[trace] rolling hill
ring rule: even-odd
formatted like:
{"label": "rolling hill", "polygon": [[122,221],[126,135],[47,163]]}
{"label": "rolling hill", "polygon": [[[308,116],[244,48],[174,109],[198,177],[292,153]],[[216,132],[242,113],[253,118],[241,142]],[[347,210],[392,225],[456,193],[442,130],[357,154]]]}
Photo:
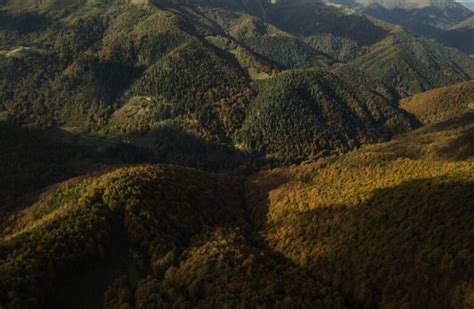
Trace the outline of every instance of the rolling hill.
{"label": "rolling hill", "polygon": [[239,305],[256,306],[341,307],[385,305],[410,306],[429,304],[434,308],[471,306],[472,240],[464,237],[472,230],[468,214],[471,205],[473,188],[472,141],[473,113],[457,118],[408,133],[388,143],[372,145],[342,156],[293,167],[262,171],[246,179],[167,165],[134,165],[108,168],[49,187],[33,195],[15,209],[1,210],[0,239],[0,304],[17,307],[90,307],[230,306]]}
{"label": "rolling hill", "polygon": [[474,190],[473,173],[473,113],[462,117],[411,132],[385,144],[372,145],[343,156],[293,167],[260,172],[246,180],[247,203],[256,226],[271,248],[342,292],[349,307],[406,307],[428,306],[433,308],[468,307],[472,304],[472,286],[473,270],[470,266],[474,244],[461,235],[469,235],[472,231],[470,212]]}
{"label": "rolling hill", "polygon": [[[359,7],[312,0],[284,1],[217,0],[92,1],[86,0],[0,0],[0,308],[457,308],[474,307],[474,247],[471,215],[474,197],[474,116],[472,112],[474,61],[469,55],[416,36],[401,28],[360,12]],[[469,19],[459,18],[446,32],[469,29]],[[419,3],[420,23],[435,8]],[[435,10],[449,10],[451,1],[437,1]],[[454,16],[445,16],[436,22],[446,26]]]}
{"label": "rolling hill", "polygon": [[6,216],[7,220],[3,222],[0,244],[0,303],[18,307],[108,307],[214,306],[245,304],[249,306],[285,306],[290,304],[308,306],[315,302],[328,305],[341,306],[342,299],[339,295],[258,243],[249,229],[242,203],[242,182],[237,178],[210,174],[173,166],[141,165],[111,169],[68,181],[44,191],[30,207]]}
{"label": "rolling hill", "polygon": [[454,85],[436,89],[410,97],[403,99],[400,103],[401,107],[407,111],[413,114],[421,121],[426,124],[444,121],[474,109],[474,81],[470,81]]}

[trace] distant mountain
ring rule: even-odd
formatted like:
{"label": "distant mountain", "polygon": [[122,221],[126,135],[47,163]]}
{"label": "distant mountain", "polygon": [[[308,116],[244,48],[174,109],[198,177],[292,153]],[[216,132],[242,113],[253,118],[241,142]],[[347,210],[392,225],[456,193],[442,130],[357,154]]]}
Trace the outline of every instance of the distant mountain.
{"label": "distant mountain", "polygon": [[474,11],[474,1],[470,0],[458,0],[457,2],[462,4],[464,6],[472,11]]}
{"label": "distant mountain", "polygon": [[0,308],[474,308],[472,204],[474,197],[474,116],[472,112],[474,61],[469,55],[412,33],[398,25],[364,14],[362,10],[379,10],[382,17],[413,13],[412,23],[422,22],[424,35],[461,34],[472,28],[472,15],[450,1],[431,3],[397,2],[406,8],[392,8],[388,2],[364,6],[341,0],[352,7],[316,0],[0,0]]}
{"label": "distant mountain", "polygon": [[371,1],[365,1],[361,0],[352,6],[363,5],[358,8],[364,13],[390,23],[402,26],[414,34],[434,39],[447,46],[456,48],[466,53],[470,54],[474,53],[474,33],[471,29],[461,28],[454,30],[451,28],[473,17],[474,13],[459,3],[450,0],[442,1]]}
{"label": "distant mountain", "polygon": [[[405,113],[394,105],[396,98],[471,79],[474,73],[474,60],[462,54],[406,33],[398,34],[394,27],[351,10],[314,2],[261,6],[262,11],[255,15],[249,13],[254,7],[242,0],[213,1],[202,0],[199,5],[177,1],[148,6],[82,3],[65,11],[54,7],[29,10],[1,10],[0,24],[0,111],[3,118],[15,124],[61,129],[74,134],[93,133],[118,142],[118,146],[130,149],[132,161],[138,157],[154,162],[176,163],[216,170],[223,168],[245,168],[256,163],[247,161],[247,155],[281,163],[294,162],[347,151],[366,143],[385,140],[417,125]],[[288,115],[286,120],[274,113],[268,113],[262,121],[258,115],[274,109]],[[338,104],[339,117],[331,118],[329,104]],[[314,68],[336,71],[340,78],[320,72],[315,74]],[[307,72],[278,73],[288,69],[311,69]],[[106,156],[114,162],[123,160],[112,154]],[[293,101],[294,111],[284,106],[287,101]],[[296,95],[298,88],[309,95]],[[328,101],[334,91],[340,94]],[[193,147],[201,149],[198,153],[190,151]],[[314,86],[308,85],[308,80],[314,80]],[[303,131],[300,123],[307,123]]]}
{"label": "distant mountain", "polygon": [[351,1],[356,4],[361,5],[368,6],[379,5],[387,9],[402,9],[407,10],[418,9],[428,7],[434,7],[440,9],[455,8],[461,6],[453,0],[346,0],[349,2]]}
{"label": "distant mountain", "polygon": [[353,76],[357,78],[356,72],[360,73],[393,88],[402,96],[408,96],[431,89],[472,79],[474,75],[474,62],[470,57],[456,50],[440,46],[432,41],[416,38],[403,31],[399,32],[395,31],[392,35],[370,47],[364,55],[337,69],[338,74],[344,76]]}
{"label": "distant mountain", "polygon": [[457,3],[453,3],[452,5],[443,7],[437,6],[434,5],[411,9],[399,8],[388,9],[382,6],[369,6],[362,9],[363,12],[380,19],[403,26],[417,34],[423,35],[430,34],[430,31],[436,31],[436,29],[446,29],[470,17],[474,16],[474,13]]}
{"label": "distant mountain", "polygon": [[[283,69],[320,67],[328,70],[337,60],[314,48],[302,38],[303,33],[298,32],[299,15],[305,12],[299,7],[294,8],[295,18],[282,20],[276,25],[270,21],[278,20],[281,13],[277,8],[268,10],[266,19],[220,6],[188,6],[171,10],[151,6],[91,5],[75,8],[67,16],[42,14],[37,11],[0,11],[0,45],[5,51],[0,57],[0,109],[4,118],[17,125],[31,125],[42,128],[58,128],[77,135],[92,133],[119,142],[120,147],[131,148],[133,158],[139,157],[154,162],[178,163],[196,167],[215,169],[244,167],[245,153],[279,163],[299,161],[328,154],[347,151],[364,143],[385,140],[414,126],[401,109],[389,105],[388,100],[370,92],[355,94],[360,86],[349,85],[330,74],[311,72],[277,75]],[[367,46],[386,34],[387,30],[372,23],[368,18],[356,15],[348,17],[334,9],[319,5],[309,12],[325,18],[327,26],[309,25],[306,34],[314,39],[314,35],[330,32],[338,36],[349,35],[361,46]],[[282,118],[275,114],[261,122],[258,117],[259,109],[265,111],[277,103],[282,105],[273,107],[288,112],[287,118],[294,126],[281,124]],[[368,40],[361,31],[349,31],[340,23],[332,23],[331,16],[356,28],[359,24],[376,35]],[[297,135],[299,139],[292,139],[294,151],[276,150],[277,146]],[[283,105],[290,96],[296,109],[294,113]],[[330,116],[332,102],[340,107],[338,117]],[[295,91],[306,88],[311,95],[294,95]],[[281,97],[276,99],[269,89],[276,89]],[[327,102],[335,90],[339,97]],[[304,130],[300,130],[300,123],[308,123]],[[309,86],[307,78],[314,81],[315,85]],[[273,131],[274,126],[281,126],[281,131]],[[296,81],[286,86],[287,79]],[[115,155],[106,155],[116,162]],[[202,149],[193,153],[192,147]],[[224,157],[237,159],[224,161]]]}

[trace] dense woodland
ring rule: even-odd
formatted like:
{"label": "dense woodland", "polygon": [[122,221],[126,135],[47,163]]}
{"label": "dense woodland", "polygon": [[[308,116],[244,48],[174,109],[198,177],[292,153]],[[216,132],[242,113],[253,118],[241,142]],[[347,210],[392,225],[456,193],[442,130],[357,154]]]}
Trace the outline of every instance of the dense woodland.
{"label": "dense woodland", "polygon": [[[462,52],[466,46],[429,40],[436,34],[420,36],[346,6],[298,1],[273,5],[265,1],[230,0],[84,1],[49,0],[39,1],[0,0],[0,308],[468,308],[474,307],[474,251],[472,217],[474,182],[474,87],[474,59]],[[464,29],[470,20],[468,14],[441,20],[455,29]]]}
{"label": "dense woodland", "polygon": [[271,248],[317,275],[343,293],[351,306],[374,307],[399,307],[468,308],[472,302],[472,258],[472,221],[473,175],[472,114],[443,123],[417,130],[388,143],[369,146],[338,158],[326,159],[296,167],[263,171],[249,178],[246,184],[247,203],[250,207],[253,220]]}
{"label": "dense woodland", "polygon": [[258,96],[251,104],[245,121],[240,132],[240,140],[253,150],[263,153],[267,153],[267,157],[280,161],[288,162],[320,157],[345,152],[362,144],[385,140],[401,132],[407,131],[417,126],[417,122],[399,110],[397,106],[392,105],[383,97],[361,89],[355,89],[333,74],[318,70],[284,72],[269,80],[263,80],[258,83]]}
{"label": "dense woodland", "polygon": [[[247,179],[200,172],[175,166],[142,165],[108,169],[56,185],[37,195],[26,209],[9,212],[2,224],[0,247],[2,284],[0,300],[13,306],[46,307],[74,306],[75,301],[92,306],[126,306],[139,307],[247,305],[269,307],[310,307],[315,304],[326,307],[431,305],[439,308],[469,306],[472,289],[472,242],[468,235],[472,230],[470,217],[466,215],[472,206],[473,168],[472,122],[473,114],[411,132],[388,143],[370,146],[343,156],[294,167],[261,172]],[[50,288],[58,293],[49,295]]]}
{"label": "dense woodland", "polygon": [[401,101],[400,104],[405,110],[415,115],[421,121],[426,124],[429,124],[448,120],[458,115],[468,112],[474,108],[474,81],[468,81],[470,82],[461,83],[436,89],[407,98]]}

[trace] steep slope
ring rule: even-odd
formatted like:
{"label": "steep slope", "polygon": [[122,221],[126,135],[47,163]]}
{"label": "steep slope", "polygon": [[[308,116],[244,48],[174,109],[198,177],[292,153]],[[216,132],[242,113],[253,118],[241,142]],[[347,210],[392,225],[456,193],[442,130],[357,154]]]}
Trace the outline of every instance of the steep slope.
{"label": "steep slope", "polygon": [[[217,48],[198,35],[190,20],[173,13],[153,7],[110,5],[87,5],[65,12],[50,10],[0,10],[0,49],[7,51],[0,54],[0,119],[3,130],[0,144],[5,151],[2,155],[2,203],[14,196],[24,194],[106,164],[146,162],[173,163],[213,170],[245,168],[247,155],[235,150],[229,141],[231,134],[242,121],[245,106],[252,94],[248,69],[242,66],[231,53]],[[251,67],[260,65],[259,57],[254,57]]]}
{"label": "steep slope", "polygon": [[338,69],[339,73],[344,76],[350,76],[354,72],[358,72],[395,89],[402,96],[407,96],[428,90],[473,79],[474,73],[474,60],[468,56],[453,49],[443,47],[431,41],[414,37],[400,29],[392,32],[392,35],[372,46],[365,54],[346,65]]}
{"label": "steep slope", "polygon": [[[331,93],[325,93],[325,111],[306,115],[303,108],[298,113],[285,115],[292,124],[305,123],[305,129],[300,131],[300,125],[284,127],[272,116],[260,126],[254,117],[272,104],[281,105],[283,101],[271,103],[266,89],[278,88],[281,79],[273,77],[285,67],[328,67],[334,60],[310,47],[301,37],[281,30],[264,19],[217,5],[155,6],[135,6],[86,4],[62,13],[57,10],[6,10],[1,13],[9,18],[0,20],[0,44],[5,51],[0,57],[0,110],[3,119],[15,124],[56,128],[77,134],[97,135],[119,142],[120,147],[133,148],[145,162],[174,163],[214,170],[245,168],[253,164],[245,158],[274,153],[276,148],[292,136],[301,136],[292,143],[295,151],[281,151],[276,157],[272,154],[266,158],[277,158],[277,162],[292,162],[351,149],[364,143],[383,140],[412,127],[403,112],[359,85],[346,86],[335,78],[325,79],[321,89],[337,90],[341,95],[332,102]],[[355,102],[353,107],[343,107],[337,117],[329,117],[329,105],[345,106],[348,101]],[[302,97],[297,93],[291,100],[299,105],[308,106],[319,99]],[[349,15],[349,24],[360,22],[380,30],[366,18]],[[265,135],[275,125],[280,127],[277,139],[271,143]],[[330,20],[324,5],[321,14],[329,26]],[[298,91],[299,87],[283,91],[287,97]],[[308,88],[305,74],[301,74],[301,84]],[[243,143],[247,154],[233,147]],[[338,18],[345,19],[344,14],[336,11]],[[267,102],[259,108],[257,101]],[[354,108],[362,110],[354,116]],[[364,111],[375,104],[374,110]]]}
{"label": "steep slope", "polygon": [[[247,74],[233,58],[219,57],[219,52],[197,41],[185,45],[175,51],[169,56],[147,69],[142,76],[135,81],[131,88],[130,95],[135,96],[162,97],[168,102],[174,103],[171,111],[163,111],[163,114],[170,113],[176,116],[187,114],[196,114],[209,124],[217,120],[223,128],[221,130],[232,133],[239,127],[245,112],[246,101],[252,95]],[[214,131],[219,129],[215,123]]]}
{"label": "steep slope", "polygon": [[[150,7],[112,5],[108,6],[87,5],[58,18],[34,11],[27,14],[48,20],[48,25],[31,33],[27,24],[13,23],[28,18],[19,11],[5,11],[11,22],[5,21],[5,28],[0,28],[6,37],[0,43],[7,51],[0,59],[3,74],[0,78],[2,93],[0,108],[12,121],[43,126],[73,127],[82,130],[100,131],[109,128],[109,121],[114,112],[135,97],[152,97],[166,102],[166,106],[152,106],[156,110],[160,110],[151,126],[165,120],[172,120],[181,117],[198,122],[221,141],[228,140],[230,136],[242,122],[245,106],[252,94],[250,73],[256,76],[263,74],[271,75],[276,66],[237,43],[235,49],[227,49],[205,39],[218,35],[205,25],[177,12]],[[127,128],[116,122],[111,125],[114,132],[135,133],[133,127]],[[15,52],[16,46],[24,46],[21,53]],[[136,131],[150,130],[141,126]],[[16,32],[8,27],[19,27]]]}
{"label": "steep slope", "polygon": [[259,83],[259,94],[249,107],[249,112],[241,129],[238,133],[238,140],[247,147],[257,152],[265,154],[267,158],[277,161],[290,162],[299,161],[331,154],[345,152],[364,143],[387,139],[397,133],[407,131],[417,124],[396,107],[390,105],[381,97],[359,88],[355,88],[339,79],[335,75],[319,70],[304,70],[284,72],[269,80],[264,80]]}
{"label": "steep slope", "polygon": [[[2,44],[8,46],[26,46],[37,53],[30,52],[30,57],[0,57],[4,72],[9,73],[1,75],[3,90],[2,107],[8,111],[15,120],[43,125],[53,124],[96,128],[104,125],[111,108],[138,74],[143,70],[140,66],[149,65],[178,46],[186,37],[186,33],[180,30],[180,21],[170,15],[166,15],[156,10],[151,11],[136,7],[83,7],[58,20],[37,12],[27,13],[48,20],[53,24],[31,33],[22,34],[27,24],[21,24],[18,37],[6,37]],[[12,20],[16,20],[25,14],[14,11],[6,11]],[[10,35],[18,33],[7,28],[4,33]],[[22,99],[26,94],[29,99]],[[161,40],[161,44],[153,43]],[[152,22],[155,27],[149,27]]]}
{"label": "steep slope", "polygon": [[456,307],[461,308],[472,306],[472,300],[474,271],[472,267],[474,242],[464,236],[472,233],[472,219],[470,215],[474,195],[473,132],[474,114],[411,132],[389,143],[373,145],[335,159],[325,160],[290,168],[262,171],[247,181],[247,203],[250,207],[253,219],[271,248],[279,252],[310,272],[319,275],[342,291],[350,307],[409,307],[428,306],[434,308]]}
{"label": "steep slope", "polygon": [[[232,37],[257,53],[262,55],[285,68],[302,68],[317,67],[326,68],[336,62],[333,58],[315,49],[309,45],[301,38],[290,33],[284,31],[275,26],[268,19],[233,11],[227,9],[210,7],[199,7],[195,9],[200,13],[204,15],[218,25],[223,31]],[[265,11],[265,17],[269,14],[268,7]]]}
{"label": "steep slope", "polygon": [[[463,53],[452,50],[434,42],[414,36],[399,27],[365,15],[353,9],[311,1],[283,2],[267,9],[267,20],[286,32],[301,38],[313,48],[341,62],[349,62],[347,73],[342,76],[359,75],[359,71],[377,81],[383,82],[389,87],[394,87],[402,96],[471,79],[473,75],[474,61]],[[429,34],[423,34],[435,39],[439,35],[440,42],[454,42],[446,45],[456,47],[470,54],[473,40],[469,29],[450,29],[455,25],[472,16],[472,12],[455,4],[437,7],[427,6],[425,15],[430,16],[436,13],[444,18],[433,18],[432,27],[444,27]],[[408,14],[413,10],[389,10],[376,5],[373,9],[382,12]],[[423,18],[415,15],[412,20],[421,23]],[[411,85],[399,85],[399,78]],[[409,22],[409,18],[401,16],[400,20]],[[397,24],[396,15],[392,20],[384,19]],[[383,19],[383,16],[375,16]]]}
{"label": "steep slope", "polygon": [[434,39],[441,44],[458,49],[463,52],[470,54],[474,53],[474,33],[468,29],[451,29],[455,26],[473,17],[474,13],[457,3],[441,6],[431,5],[426,7],[413,9],[402,9],[404,8],[388,9],[378,5],[361,8],[363,13],[393,24],[400,25],[414,34]]}
{"label": "steep slope", "polygon": [[471,81],[436,89],[403,99],[400,103],[400,106],[407,111],[415,115],[421,121],[426,124],[444,121],[474,109],[474,81]]}
{"label": "steep slope", "polygon": [[[132,144],[136,138],[148,135],[139,141],[146,146],[145,152],[154,152],[158,162],[168,162],[174,157],[176,163],[194,164],[207,161],[206,157],[217,159],[220,155],[211,155],[206,151],[212,148],[221,154],[234,152],[230,142],[231,135],[241,124],[245,115],[245,108],[253,94],[250,73],[272,72],[274,67],[243,47],[239,49],[239,56],[234,56],[231,51],[219,48],[207,41],[204,36],[209,29],[179,14],[153,7],[111,5],[107,6],[87,5],[60,15],[53,12],[5,10],[1,13],[9,18],[0,18],[0,49],[7,51],[0,54],[0,111],[3,119],[16,124],[60,128],[79,134],[89,132]],[[142,118],[136,116],[140,109],[135,102],[141,101],[148,103],[144,108],[153,112]],[[197,159],[191,148],[196,146],[204,157]],[[44,28],[37,20],[44,20]]]}

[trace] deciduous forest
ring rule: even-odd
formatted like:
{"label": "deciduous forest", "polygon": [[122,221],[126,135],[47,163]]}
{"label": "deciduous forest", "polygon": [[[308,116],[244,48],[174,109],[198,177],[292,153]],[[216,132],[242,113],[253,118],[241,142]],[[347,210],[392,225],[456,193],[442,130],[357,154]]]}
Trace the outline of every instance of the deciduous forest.
{"label": "deciduous forest", "polygon": [[474,308],[474,73],[472,11],[455,1],[305,0],[0,0],[0,308],[425,308]]}

